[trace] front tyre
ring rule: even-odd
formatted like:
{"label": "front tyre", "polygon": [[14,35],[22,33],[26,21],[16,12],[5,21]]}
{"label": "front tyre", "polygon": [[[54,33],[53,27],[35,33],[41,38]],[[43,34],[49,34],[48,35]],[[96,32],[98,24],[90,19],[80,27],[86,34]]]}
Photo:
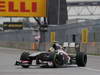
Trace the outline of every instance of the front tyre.
{"label": "front tyre", "polygon": [[21,65],[23,69],[24,68],[29,68],[29,65]]}
{"label": "front tyre", "polygon": [[85,67],[87,62],[87,54],[83,53],[84,52],[79,52],[78,54],[77,52],[76,58],[76,62],[77,66],[81,67]]}
{"label": "front tyre", "polygon": [[54,68],[62,66],[64,64],[63,55],[61,54],[55,54],[54,56],[53,63],[53,67],[56,67]]}
{"label": "front tyre", "polygon": [[28,60],[30,58],[28,58],[30,54],[29,52],[23,52],[20,57],[20,60]]}
{"label": "front tyre", "polygon": [[[29,58],[30,53],[28,52],[23,52],[20,57],[21,63],[22,68],[29,68],[29,67],[32,63],[32,62]],[[24,61],[28,61],[26,62],[24,64]]]}

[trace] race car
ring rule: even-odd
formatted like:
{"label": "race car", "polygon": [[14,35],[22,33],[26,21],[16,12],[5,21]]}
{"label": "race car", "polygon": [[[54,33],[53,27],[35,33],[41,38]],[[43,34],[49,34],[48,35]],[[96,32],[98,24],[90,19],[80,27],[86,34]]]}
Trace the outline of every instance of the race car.
{"label": "race car", "polygon": [[[56,51],[50,52],[35,52],[31,54],[28,52],[23,52],[20,57],[20,59],[16,61],[15,65],[18,66],[22,66],[24,68],[29,68],[31,66],[35,66],[36,65],[42,67],[51,67],[55,68],[64,66],[65,65],[70,65],[75,64],[80,67],[85,67],[87,62],[87,54],[83,52],[78,52],[74,55],[69,55],[70,59],[70,62],[68,62],[68,59],[64,53],[60,52],[57,50]],[[33,65],[33,63],[31,62],[35,61],[35,65]]]}

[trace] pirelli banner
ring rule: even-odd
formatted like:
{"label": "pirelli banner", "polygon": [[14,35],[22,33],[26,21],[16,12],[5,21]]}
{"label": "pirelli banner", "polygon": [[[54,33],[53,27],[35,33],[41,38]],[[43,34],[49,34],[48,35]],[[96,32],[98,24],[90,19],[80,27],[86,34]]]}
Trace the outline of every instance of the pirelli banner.
{"label": "pirelli banner", "polygon": [[0,16],[14,16],[18,17],[16,16],[21,17],[33,17],[31,16],[36,17],[46,17],[46,0],[0,0]]}

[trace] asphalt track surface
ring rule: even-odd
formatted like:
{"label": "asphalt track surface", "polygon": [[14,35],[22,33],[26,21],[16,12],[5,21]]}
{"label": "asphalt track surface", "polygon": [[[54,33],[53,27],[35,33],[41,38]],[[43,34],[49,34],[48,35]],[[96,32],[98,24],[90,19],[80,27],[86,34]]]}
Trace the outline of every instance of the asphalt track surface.
{"label": "asphalt track surface", "polygon": [[14,64],[17,59],[23,51],[23,50],[12,49],[8,48],[1,48],[0,46],[0,75],[100,75],[100,56],[88,56],[88,62],[86,67],[78,67],[75,65],[68,66],[60,68],[41,68],[37,66],[32,66],[28,69],[21,68],[20,66],[14,66]]}

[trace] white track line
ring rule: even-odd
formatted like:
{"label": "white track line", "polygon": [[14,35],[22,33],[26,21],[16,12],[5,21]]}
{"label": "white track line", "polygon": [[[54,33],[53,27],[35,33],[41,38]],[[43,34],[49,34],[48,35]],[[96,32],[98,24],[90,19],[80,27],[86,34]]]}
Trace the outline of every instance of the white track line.
{"label": "white track line", "polygon": [[100,72],[100,70],[99,69],[87,68],[82,68],[81,66],[81,69],[84,69],[92,71]]}

